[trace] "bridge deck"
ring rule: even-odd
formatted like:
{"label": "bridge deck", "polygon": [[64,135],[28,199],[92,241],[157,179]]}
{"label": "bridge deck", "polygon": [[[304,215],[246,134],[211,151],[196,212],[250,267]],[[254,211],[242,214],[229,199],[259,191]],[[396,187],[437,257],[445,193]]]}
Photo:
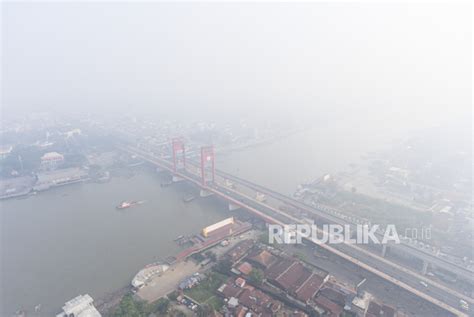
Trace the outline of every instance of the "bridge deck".
{"label": "bridge deck", "polygon": [[[460,297],[471,303],[474,302],[471,298],[457,292],[443,285],[434,282],[408,269],[387,260],[368,251],[356,246],[342,243],[336,245],[318,244],[318,246],[323,248],[332,253],[337,255],[354,264],[436,305],[458,316],[468,316],[456,308]],[[136,148],[128,147],[124,147],[121,149],[140,157],[147,161],[167,170],[179,177],[207,190],[233,204],[246,209],[270,223],[280,224],[295,223],[302,223],[302,220],[269,205],[245,194],[225,186],[217,182],[203,186],[200,175],[187,170],[173,172],[173,166],[169,161]],[[217,175],[231,180],[259,191],[264,192],[285,203],[290,202],[296,205],[296,207],[302,207],[299,202],[281,194],[270,190],[263,187],[235,177],[221,171],[217,171]],[[426,280],[432,285],[438,288],[440,292],[445,292],[436,298],[421,291],[406,283],[413,282],[413,278]],[[450,297],[449,304],[446,303],[446,298],[449,293]],[[194,165],[193,163],[188,161],[188,164]],[[400,278],[395,278],[392,276],[399,276]],[[313,243],[315,242],[309,239]]]}

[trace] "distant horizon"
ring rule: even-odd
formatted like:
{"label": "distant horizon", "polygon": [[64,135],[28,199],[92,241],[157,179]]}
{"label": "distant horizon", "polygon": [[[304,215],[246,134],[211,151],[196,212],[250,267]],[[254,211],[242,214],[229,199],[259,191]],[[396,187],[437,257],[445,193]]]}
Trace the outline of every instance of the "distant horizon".
{"label": "distant horizon", "polygon": [[3,29],[2,64],[2,112],[41,111],[66,112],[78,110],[103,113],[134,111],[138,113],[165,114],[176,117],[209,118],[252,116],[318,118],[332,120],[338,116],[387,121],[388,125],[427,126],[472,115],[471,76],[471,10],[468,4],[393,4],[261,3],[79,3],[16,3],[7,1],[2,4]]}
{"label": "distant horizon", "polygon": [[473,195],[472,4],[454,1],[442,3],[296,2],[170,2],[22,1],[1,1],[0,160],[0,316],[23,317],[29,315],[66,317],[72,313],[63,307],[75,306],[74,316],[121,317],[234,315],[303,316],[329,315],[351,317],[367,314],[390,316],[474,316],[474,222]]}

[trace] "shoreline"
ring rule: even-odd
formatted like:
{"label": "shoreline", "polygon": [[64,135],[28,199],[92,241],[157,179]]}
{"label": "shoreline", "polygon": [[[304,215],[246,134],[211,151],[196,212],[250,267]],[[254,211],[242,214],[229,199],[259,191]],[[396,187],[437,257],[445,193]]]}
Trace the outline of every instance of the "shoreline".
{"label": "shoreline", "polygon": [[131,289],[129,285],[109,293],[94,300],[94,305],[99,312],[105,316],[109,316],[112,312],[119,304],[124,295],[126,295]]}

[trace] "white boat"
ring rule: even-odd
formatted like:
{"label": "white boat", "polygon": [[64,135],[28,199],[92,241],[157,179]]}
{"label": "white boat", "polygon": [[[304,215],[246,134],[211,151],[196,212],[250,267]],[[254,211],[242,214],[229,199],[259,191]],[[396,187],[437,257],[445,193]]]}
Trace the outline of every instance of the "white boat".
{"label": "white boat", "polygon": [[143,201],[123,201],[117,206],[115,207],[118,209],[124,209],[137,205],[143,204],[145,202]]}
{"label": "white boat", "polygon": [[153,263],[148,265],[138,272],[133,279],[131,283],[131,284],[134,289],[138,289],[146,285],[146,283],[150,281],[154,276],[159,275],[163,273],[168,270],[169,266],[165,264],[159,263]]}

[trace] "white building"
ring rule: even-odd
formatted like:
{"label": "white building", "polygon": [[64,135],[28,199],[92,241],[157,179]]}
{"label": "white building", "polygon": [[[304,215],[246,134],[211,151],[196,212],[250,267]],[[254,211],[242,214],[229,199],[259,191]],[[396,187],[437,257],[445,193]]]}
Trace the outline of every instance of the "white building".
{"label": "white building", "polygon": [[64,162],[64,156],[56,152],[49,152],[44,154],[41,158],[41,167],[46,170],[51,170],[55,169],[59,166]]}
{"label": "white building", "polygon": [[80,295],[69,301],[65,303],[65,304],[62,308],[63,312],[55,316],[58,317],[101,317],[101,315],[93,305],[93,299],[87,294],[85,295]]}
{"label": "white building", "polygon": [[37,180],[35,186],[34,184],[33,190],[37,191],[41,191],[46,190],[50,188],[79,182],[86,180],[88,175],[86,171],[80,168],[74,167],[71,168],[61,169],[49,171],[45,171],[37,174]]}

